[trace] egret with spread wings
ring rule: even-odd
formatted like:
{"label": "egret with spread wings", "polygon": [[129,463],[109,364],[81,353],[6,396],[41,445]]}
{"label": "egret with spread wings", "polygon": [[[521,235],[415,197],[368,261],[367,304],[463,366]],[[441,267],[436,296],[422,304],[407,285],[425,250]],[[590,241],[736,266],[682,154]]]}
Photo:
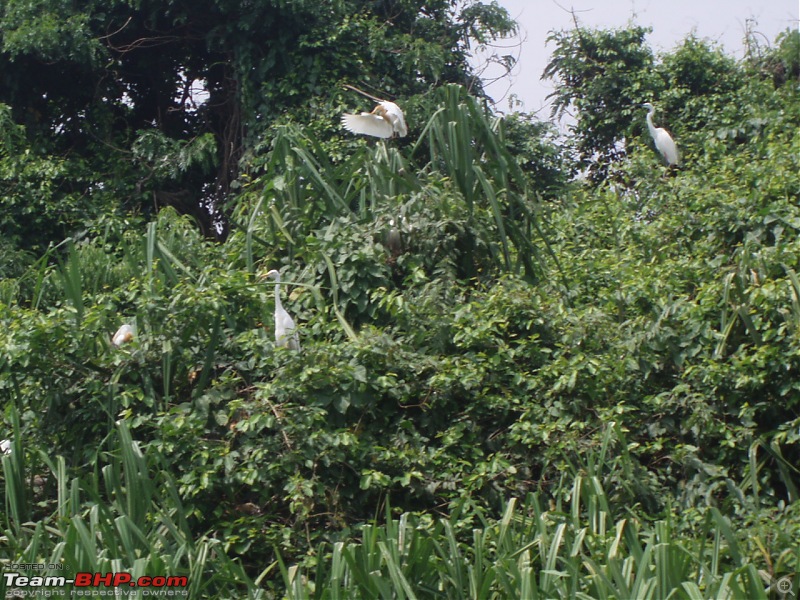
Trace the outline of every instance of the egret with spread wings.
{"label": "egret with spread wings", "polygon": [[346,113],[342,115],[341,121],[344,128],[353,133],[367,135],[380,138],[390,138],[396,136],[405,137],[408,131],[403,112],[398,105],[390,101],[382,100],[352,86],[346,85],[347,88],[355,91],[377,102],[377,106],[370,113],[364,112],[357,114]]}

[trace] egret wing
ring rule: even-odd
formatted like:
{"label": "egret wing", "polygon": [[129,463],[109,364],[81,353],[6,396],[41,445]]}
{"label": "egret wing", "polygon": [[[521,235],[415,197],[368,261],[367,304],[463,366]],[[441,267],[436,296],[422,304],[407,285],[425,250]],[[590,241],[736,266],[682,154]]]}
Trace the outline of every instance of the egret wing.
{"label": "egret wing", "polygon": [[665,129],[659,127],[658,132],[658,136],[656,139],[656,144],[657,148],[662,154],[669,165],[677,165],[679,162],[679,153],[676,144],[673,139]]}
{"label": "egret wing", "polygon": [[299,339],[296,331],[296,327],[292,318],[286,310],[282,308],[276,310],[275,319],[275,335],[277,345],[283,347],[287,346],[291,349],[295,350],[299,349]]}
{"label": "egret wing", "polygon": [[341,118],[342,126],[352,133],[361,134],[382,138],[391,138],[394,130],[391,123],[379,115],[368,113],[362,113],[358,115],[344,113]]}
{"label": "egret wing", "polygon": [[297,332],[294,331],[288,336],[287,345],[288,348],[295,351],[299,351],[300,349],[299,337]]}

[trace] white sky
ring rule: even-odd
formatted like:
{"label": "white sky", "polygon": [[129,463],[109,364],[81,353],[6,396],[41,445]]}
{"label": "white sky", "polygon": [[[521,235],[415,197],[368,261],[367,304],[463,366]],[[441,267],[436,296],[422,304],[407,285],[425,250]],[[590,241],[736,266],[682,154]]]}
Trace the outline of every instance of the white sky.
{"label": "white sky", "polygon": [[[759,42],[772,44],[777,34],[788,28],[797,29],[800,12],[800,0],[601,0],[546,0],[497,0],[520,25],[520,39],[503,43],[508,48],[500,52],[518,55],[518,62],[510,78],[503,79],[489,86],[487,90],[497,103],[497,108],[502,111],[508,110],[510,95],[515,94],[523,103],[522,111],[537,113],[542,120],[549,119],[549,106],[545,98],[552,90],[552,83],[540,78],[554,48],[552,44],[546,45],[547,36],[551,30],[571,29],[574,25],[569,11],[573,8],[582,26],[596,28],[618,28],[633,23],[654,28],[646,40],[656,53],[673,50],[689,33],[721,44],[726,52],[738,58],[743,56],[746,22],[750,19],[756,21],[750,29],[766,37],[759,36]],[[484,78],[491,76],[491,71],[486,71]],[[520,49],[512,47],[521,41]]]}

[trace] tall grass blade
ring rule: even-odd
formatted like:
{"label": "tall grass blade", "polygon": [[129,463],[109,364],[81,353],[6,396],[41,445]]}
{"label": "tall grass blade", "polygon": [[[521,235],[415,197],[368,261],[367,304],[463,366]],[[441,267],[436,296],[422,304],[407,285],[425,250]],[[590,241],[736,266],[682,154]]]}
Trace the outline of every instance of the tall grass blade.
{"label": "tall grass blade", "polygon": [[495,190],[480,167],[475,164],[474,168],[476,176],[489,203],[497,230],[502,250],[502,255],[505,268],[510,271],[512,268],[512,264],[508,238],[505,227],[504,218],[498,199],[497,194]]}
{"label": "tall grass blade", "polygon": [[260,215],[261,207],[263,203],[263,197],[260,197],[257,202],[251,213],[245,234],[245,257],[247,270],[251,275],[255,274],[253,243],[253,238],[257,217]]}
{"label": "tall grass blade", "polygon": [[397,554],[391,550],[385,541],[379,541],[378,547],[385,563],[390,577],[394,585],[392,597],[402,599],[407,598],[410,600],[416,600],[417,597],[410,585],[402,573]]}
{"label": "tall grass blade", "polygon": [[24,459],[20,452],[12,451],[11,455],[2,455],[2,465],[5,482],[5,498],[7,526],[18,532],[20,527],[30,520],[30,511],[28,499],[28,485],[26,481]]}
{"label": "tall grass blade", "polygon": [[272,203],[270,206],[270,213],[272,217],[272,221],[277,228],[290,244],[295,244],[295,241],[285,225],[282,217],[276,206]]}
{"label": "tall grass blade", "polygon": [[785,458],[782,453],[779,445],[777,441],[773,439],[765,450],[771,454],[776,461],[778,467],[780,478],[787,490],[789,503],[794,503],[800,500],[800,492],[798,491],[797,482],[800,481],[800,469]]}
{"label": "tall grass blade", "polygon": [[339,307],[338,296],[339,286],[335,268],[328,254],[322,253],[322,256],[326,263],[331,284],[332,302],[332,308],[338,320],[349,339],[353,341],[357,339],[357,335],[345,318]]}
{"label": "tall grass blade", "polygon": [[711,516],[717,527],[717,531],[721,533],[727,543],[727,549],[736,567],[743,567],[743,560],[739,549],[739,545],[727,519],[721,513],[717,507],[711,507],[709,510]]}
{"label": "tall grass blade", "polygon": [[80,324],[83,318],[84,307],[83,300],[83,282],[81,270],[81,264],[78,252],[72,240],[69,240],[67,244],[67,254],[66,261],[61,263],[60,276],[66,302],[73,308],[77,324]]}
{"label": "tall grass blade", "polygon": [[163,259],[159,261],[159,266],[166,276],[168,281],[174,285],[180,282],[180,278],[177,271],[180,271],[185,277],[191,281],[196,281],[196,277],[192,271],[176,257],[162,241],[156,238],[156,246],[158,257]]}

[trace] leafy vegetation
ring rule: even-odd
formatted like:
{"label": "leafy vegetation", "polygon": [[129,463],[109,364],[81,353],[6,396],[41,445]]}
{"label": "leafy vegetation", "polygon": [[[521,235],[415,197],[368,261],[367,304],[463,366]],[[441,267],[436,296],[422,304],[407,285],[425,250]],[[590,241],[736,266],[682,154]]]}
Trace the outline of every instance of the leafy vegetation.
{"label": "leafy vegetation", "polygon": [[[71,569],[188,576],[192,598],[769,597],[776,577],[800,569],[800,376],[800,153],[796,31],[739,63],[694,37],[663,57],[642,46],[645,30],[559,32],[549,74],[557,79],[557,110],[572,106],[579,118],[566,144],[526,114],[500,119],[468,88],[467,38],[479,44],[510,29],[498,7],[471,2],[456,16],[450,3],[397,2],[390,21],[387,3],[332,3],[338,21],[320,18],[326,3],[257,3],[267,29],[289,14],[294,45],[260,42],[264,32],[223,2],[165,12],[163,54],[144,44],[149,12],[110,2],[56,21],[53,5],[9,2],[3,10],[0,169],[5,236],[0,271],[0,396],[10,453],[3,456],[0,561],[63,564]],[[402,98],[413,132],[407,139],[373,142],[334,132],[344,96],[332,88],[364,64],[373,66],[359,79]],[[221,149],[222,133],[198,109],[153,124],[155,104],[219,68],[219,99],[237,97],[238,130],[233,155]],[[69,101],[39,96],[29,116],[14,74],[40,59],[113,87],[106,65],[116,60],[117,92],[60,89]],[[641,102],[656,101],[685,158],[680,170],[665,170],[650,146]],[[282,270],[284,304],[299,324],[303,352],[276,347],[272,327],[273,283],[260,277],[271,267]],[[131,73],[163,60],[172,76],[142,84]],[[134,327],[134,340],[115,348],[110,337],[123,322]],[[210,25],[232,11],[241,18],[219,27],[244,28],[241,40]],[[449,40],[446,53],[414,38],[424,30]],[[185,192],[215,186],[213,210]],[[225,217],[226,236],[211,235],[216,209]],[[108,34],[131,36],[126,52]],[[182,202],[188,199],[207,212],[202,218]],[[342,54],[325,53],[339,39]],[[324,68],[342,58],[342,72]],[[455,48],[455,63],[439,64]]]}
{"label": "leafy vegetation", "polygon": [[[192,216],[206,235],[225,240],[230,229],[228,196],[236,190],[249,152],[280,118],[309,123],[318,136],[332,137],[336,125],[330,116],[356,101],[340,84],[355,82],[386,95],[422,100],[430,88],[446,83],[459,83],[479,93],[481,85],[469,66],[470,47],[510,34],[516,25],[497,3],[406,0],[375,2],[370,0],[286,1],[208,1],[204,2],[99,0],[71,7],[58,0],[9,0],[0,7],[0,102],[9,106],[17,126],[24,126],[32,148],[24,164],[33,167],[37,159],[49,164],[50,176],[36,183],[44,185],[56,178],[64,198],[83,208],[76,216],[68,212],[54,219],[44,237],[65,237],[64,227],[75,227],[83,218],[107,211],[109,195],[128,209],[150,212],[165,205]],[[203,161],[176,160],[199,144],[203,150]],[[49,197],[31,190],[39,206]],[[26,182],[19,167],[11,175]],[[25,227],[26,220],[15,219],[16,229]]]}

